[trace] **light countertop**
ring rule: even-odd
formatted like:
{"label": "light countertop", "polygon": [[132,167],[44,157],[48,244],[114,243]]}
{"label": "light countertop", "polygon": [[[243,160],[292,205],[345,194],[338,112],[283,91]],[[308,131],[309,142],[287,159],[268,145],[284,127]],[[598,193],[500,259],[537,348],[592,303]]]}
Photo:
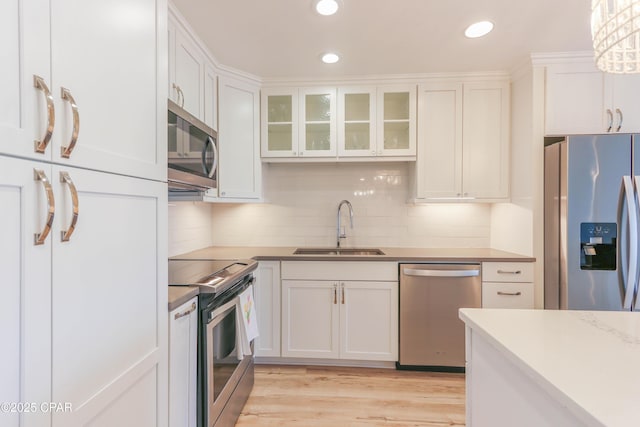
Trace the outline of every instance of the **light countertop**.
{"label": "light countertop", "polygon": [[479,334],[543,389],[588,425],[625,426],[638,422],[637,406],[640,399],[640,313],[534,310],[460,309],[460,317],[475,333]]}

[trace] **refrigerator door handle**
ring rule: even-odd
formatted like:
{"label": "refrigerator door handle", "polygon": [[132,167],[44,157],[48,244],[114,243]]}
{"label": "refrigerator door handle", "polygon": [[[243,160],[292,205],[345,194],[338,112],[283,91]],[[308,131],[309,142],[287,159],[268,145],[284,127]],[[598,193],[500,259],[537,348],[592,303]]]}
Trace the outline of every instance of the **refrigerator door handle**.
{"label": "refrigerator door handle", "polygon": [[[623,309],[630,309],[635,295],[638,260],[638,247],[637,210],[636,197],[634,189],[634,183],[631,176],[624,176],[623,179],[629,225],[629,265],[628,274],[624,285],[625,293],[623,303]],[[636,177],[636,183],[640,182]]]}
{"label": "refrigerator door handle", "polygon": [[[638,197],[638,191],[640,191],[640,176],[635,176],[634,178],[636,191],[634,193],[634,198],[636,203],[633,207],[633,212],[636,217],[635,228],[635,234],[632,235],[631,241],[635,243],[635,247],[636,253],[629,256],[634,256],[635,261],[637,266],[638,255],[638,251],[637,216],[637,210],[640,205],[640,201]],[[632,288],[634,292],[631,292],[632,296],[635,292],[636,299],[633,305],[633,310],[636,311],[640,310],[640,292],[638,292],[638,284],[635,277],[633,277],[633,286]],[[630,228],[630,232],[633,232]]]}

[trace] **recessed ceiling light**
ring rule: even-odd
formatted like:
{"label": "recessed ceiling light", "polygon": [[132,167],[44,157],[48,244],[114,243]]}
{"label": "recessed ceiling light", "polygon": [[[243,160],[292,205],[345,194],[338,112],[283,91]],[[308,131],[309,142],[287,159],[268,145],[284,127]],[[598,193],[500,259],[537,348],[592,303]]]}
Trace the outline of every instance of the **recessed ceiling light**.
{"label": "recessed ceiling light", "polygon": [[318,13],[325,16],[332,15],[336,13],[339,7],[338,1],[334,0],[318,0],[315,4],[315,8]]}
{"label": "recessed ceiling light", "polygon": [[465,31],[465,36],[469,38],[476,38],[481,37],[489,33],[493,29],[494,25],[491,21],[482,21],[473,24],[468,27]]}
{"label": "recessed ceiling light", "polygon": [[333,53],[327,53],[321,56],[323,57],[321,58],[324,63],[331,64],[338,62],[340,59],[340,58],[337,54]]}

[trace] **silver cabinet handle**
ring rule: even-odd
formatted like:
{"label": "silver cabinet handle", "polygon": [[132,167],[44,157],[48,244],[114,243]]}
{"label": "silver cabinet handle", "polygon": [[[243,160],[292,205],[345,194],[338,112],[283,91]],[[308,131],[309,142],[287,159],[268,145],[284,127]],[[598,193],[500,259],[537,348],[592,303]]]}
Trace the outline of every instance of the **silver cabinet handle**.
{"label": "silver cabinet handle", "polygon": [[48,208],[47,218],[43,230],[39,233],[35,233],[34,238],[34,245],[43,245],[46,239],[51,230],[55,213],[55,201],[52,187],[44,171],[38,169],[34,169],[34,179],[43,183],[46,193]]}
{"label": "silver cabinet handle", "polygon": [[609,124],[607,129],[606,132],[610,132],[612,128],[613,124],[613,114],[611,110],[609,109],[606,110],[608,117],[609,115]]}
{"label": "silver cabinet handle", "polygon": [[181,106],[179,107],[184,107],[184,96],[182,91],[179,85],[177,85],[174,83],[172,83],[172,87],[176,90],[177,97],[176,99],[176,103]]}
{"label": "silver cabinet handle", "polygon": [[520,291],[512,293],[499,291],[498,290],[497,295],[504,296],[520,296],[522,293]]}
{"label": "silver cabinet handle", "polygon": [[35,140],[35,152],[40,153],[44,153],[51,139],[55,124],[55,110],[53,97],[43,78],[34,74],[34,87],[44,92],[47,105],[47,128],[43,137],[42,140]]}
{"label": "silver cabinet handle", "polygon": [[497,274],[503,274],[518,275],[522,274],[522,271],[520,270],[511,271],[503,270],[499,270],[501,269],[497,270]]}
{"label": "silver cabinet handle", "polygon": [[176,313],[174,317],[174,320],[187,316],[196,310],[196,303],[194,302],[189,309],[181,313]]}
{"label": "silver cabinet handle", "polygon": [[61,157],[65,158],[69,158],[71,154],[75,147],[78,138],[80,122],[79,115],[79,110],[74,98],[69,90],[63,87],[61,89],[61,96],[63,100],[68,101],[72,109],[73,119],[73,127],[72,136],[69,145],[61,147]]}
{"label": "silver cabinet handle", "polygon": [[70,176],[67,172],[60,172],[60,182],[68,185],[71,193],[72,199],[72,217],[71,222],[69,226],[66,230],[61,231],[61,242],[68,242],[75,229],[79,214],[79,206],[78,193],[76,188]]}
{"label": "silver cabinet handle", "polygon": [[405,275],[410,276],[435,277],[470,277],[479,276],[480,272],[480,269],[462,270],[428,270],[420,269],[404,268],[403,271]]}
{"label": "silver cabinet handle", "polygon": [[344,283],[341,283],[341,304],[344,305],[345,303],[345,294]]}
{"label": "silver cabinet handle", "polygon": [[333,305],[337,304],[337,285],[338,284],[334,283],[333,287],[334,293]]}
{"label": "silver cabinet handle", "polygon": [[618,108],[616,108],[616,112],[619,118],[618,127],[617,125],[616,132],[620,131],[622,126],[623,120],[623,116],[622,111]]}

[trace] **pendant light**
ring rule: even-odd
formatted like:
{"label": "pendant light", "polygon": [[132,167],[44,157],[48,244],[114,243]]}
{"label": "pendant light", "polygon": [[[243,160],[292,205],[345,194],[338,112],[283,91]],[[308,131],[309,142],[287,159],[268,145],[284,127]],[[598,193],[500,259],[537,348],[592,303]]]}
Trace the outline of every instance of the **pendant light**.
{"label": "pendant light", "polygon": [[596,64],[604,72],[621,74],[628,73],[640,73],[640,0],[592,0],[592,10],[591,25]]}

